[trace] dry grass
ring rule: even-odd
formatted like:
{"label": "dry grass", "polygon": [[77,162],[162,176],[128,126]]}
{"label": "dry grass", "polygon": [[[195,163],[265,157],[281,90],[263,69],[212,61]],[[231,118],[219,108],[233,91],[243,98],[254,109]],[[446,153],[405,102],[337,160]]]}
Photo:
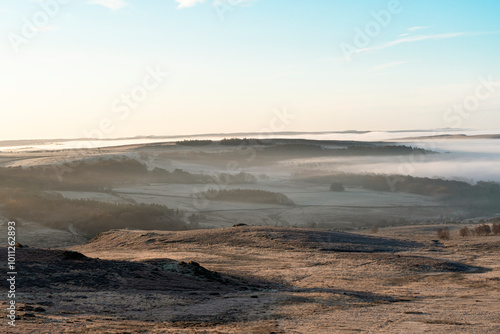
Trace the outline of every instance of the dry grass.
{"label": "dry grass", "polygon": [[[194,261],[211,271],[220,273],[224,277],[240,277],[239,283],[225,288],[221,286],[215,291],[204,283],[179,291],[168,291],[168,280],[155,287],[154,279],[142,290],[133,284],[117,289],[84,289],[61,285],[59,291],[26,287],[17,299],[21,303],[44,307],[46,312],[21,311],[18,332],[71,332],[90,333],[97,332],[120,333],[128,332],[169,333],[349,333],[362,331],[400,333],[442,332],[465,333],[491,333],[500,331],[497,313],[500,297],[498,286],[500,275],[498,237],[455,238],[434,243],[436,226],[381,228],[376,236],[290,228],[237,227],[210,231],[173,232],[120,230],[102,234],[90,244],[72,248],[90,257],[122,262],[127,266],[149,266],[172,258],[173,263]],[[270,285],[251,288],[250,282],[266,282]],[[114,279],[123,283],[118,272]],[[33,313],[35,317],[27,317],[24,313]]]}

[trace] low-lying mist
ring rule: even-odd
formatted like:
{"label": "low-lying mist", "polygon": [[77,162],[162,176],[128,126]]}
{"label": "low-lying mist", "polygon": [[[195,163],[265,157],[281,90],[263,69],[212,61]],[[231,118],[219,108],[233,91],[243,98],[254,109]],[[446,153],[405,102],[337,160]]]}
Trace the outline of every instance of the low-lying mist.
{"label": "low-lying mist", "polygon": [[294,159],[283,164],[300,167],[321,169],[334,172],[357,173],[394,174],[408,175],[419,177],[442,178],[454,180],[460,180],[472,183],[482,180],[500,182],[500,140],[496,139],[482,140],[470,140],[459,139],[428,142],[414,142],[405,144],[439,152],[439,154],[422,154],[418,153],[402,156],[367,156],[345,157],[324,157],[305,159]]}

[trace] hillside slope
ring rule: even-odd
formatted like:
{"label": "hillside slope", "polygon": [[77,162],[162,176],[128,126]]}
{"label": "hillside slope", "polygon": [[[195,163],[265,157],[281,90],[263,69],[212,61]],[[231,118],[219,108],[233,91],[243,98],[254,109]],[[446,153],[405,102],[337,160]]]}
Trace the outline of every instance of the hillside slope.
{"label": "hillside slope", "polygon": [[[102,233],[85,245],[72,247],[72,251],[23,248],[18,250],[19,273],[18,314],[18,333],[41,332],[117,333],[130,332],[159,333],[352,333],[362,331],[419,333],[423,332],[488,333],[500,331],[497,312],[500,298],[498,287],[500,276],[498,237],[455,238],[440,242],[434,242],[436,226],[420,226],[381,229],[377,236],[295,228],[241,226],[221,229],[177,232],[117,230]],[[2,316],[6,305],[3,301]]]}

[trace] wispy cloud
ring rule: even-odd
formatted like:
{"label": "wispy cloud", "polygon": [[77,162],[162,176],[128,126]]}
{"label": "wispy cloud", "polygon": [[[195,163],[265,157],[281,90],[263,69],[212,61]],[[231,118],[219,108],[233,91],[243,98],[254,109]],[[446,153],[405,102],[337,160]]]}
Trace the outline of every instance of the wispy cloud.
{"label": "wispy cloud", "polygon": [[88,2],[90,3],[88,4],[95,4],[103,6],[108,8],[112,10],[116,10],[129,6],[129,4],[123,0],[92,0]]}
{"label": "wispy cloud", "polygon": [[348,58],[345,55],[341,57],[329,58],[328,61],[338,61],[342,62],[346,61],[346,59],[357,56],[366,53],[378,51],[395,46],[400,44],[411,43],[429,40],[435,40],[448,39],[460,37],[475,36],[487,35],[500,34],[500,31],[490,31],[488,32],[459,32],[439,34],[427,35],[420,35],[412,36],[411,34],[407,33],[399,35],[397,39],[384,43],[377,45],[361,48],[350,50],[349,51],[350,54]]}
{"label": "wispy cloud", "polygon": [[450,33],[430,35],[422,35],[406,37],[400,38],[392,41],[368,48],[360,49],[360,52],[375,50],[379,50],[394,46],[400,44],[406,43],[410,43],[427,40],[446,39],[457,37],[466,35],[462,32],[458,32],[456,33]]}
{"label": "wispy cloud", "polygon": [[432,28],[429,26],[414,26],[416,27],[412,27],[408,28],[408,31],[412,32],[415,31],[425,29]]}
{"label": "wispy cloud", "polygon": [[407,32],[400,35],[399,36],[399,37],[403,37],[408,36],[412,33],[419,30],[431,28],[431,26],[416,26],[408,28],[407,27]]}
{"label": "wispy cloud", "polygon": [[378,71],[389,68],[401,65],[407,63],[407,61],[397,61],[389,63],[379,65],[372,67],[372,71]]}
{"label": "wispy cloud", "polygon": [[[231,7],[244,6],[249,5],[250,2],[257,1],[255,0],[215,0],[211,2],[215,5],[213,6],[220,5],[227,7]],[[199,4],[201,4],[205,2],[205,0],[174,0],[179,4],[177,8],[184,8],[193,7]]]}
{"label": "wispy cloud", "polygon": [[395,40],[378,45],[371,47],[363,48],[356,50],[356,54],[364,53],[369,52],[381,50],[395,46],[400,44],[411,43],[429,40],[434,40],[449,39],[458,37],[471,36],[485,35],[490,34],[500,34],[499,30],[494,32],[482,32],[474,33],[458,32],[441,34],[427,35],[407,36],[403,36]]}
{"label": "wispy cloud", "polygon": [[204,2],[206,0],[174,0],[179,4],[178,8],[186,8],[196,6],[196,5]]}

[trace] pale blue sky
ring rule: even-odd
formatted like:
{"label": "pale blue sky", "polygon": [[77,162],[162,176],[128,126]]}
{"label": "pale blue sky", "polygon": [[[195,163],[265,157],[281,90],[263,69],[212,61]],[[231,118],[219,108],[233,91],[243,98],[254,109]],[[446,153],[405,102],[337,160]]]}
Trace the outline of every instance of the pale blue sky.
{"label": "pale blue sky", "polygon": [[[357,1],[324,0],[310,1],[260,0],[204,0],[3,0],[0,4],[0,92],[2,127],[0,139],[43,138],[71,138],[102,134],[106,137],[256,131],[273,126],[286,131],[385,130],[457,127],[491,129],[500,127],[500,84],[485,88],[480,78],[500,82],[500,1],[425,0]],[[285,110],[295,117],[285,124],[273,121],[276,110]],[[171,73],[158,84],[149,78],[152,68]],[[128,105],[121,99],[134,92],[147,94]],[[372,12],[382,14],[382,21],[377,21]],[[342,49],[353,56],[348,62]],[[469,111],[459,111],[464,102]],[[144,80],[149,83],[149,90],[144,90]]]}

